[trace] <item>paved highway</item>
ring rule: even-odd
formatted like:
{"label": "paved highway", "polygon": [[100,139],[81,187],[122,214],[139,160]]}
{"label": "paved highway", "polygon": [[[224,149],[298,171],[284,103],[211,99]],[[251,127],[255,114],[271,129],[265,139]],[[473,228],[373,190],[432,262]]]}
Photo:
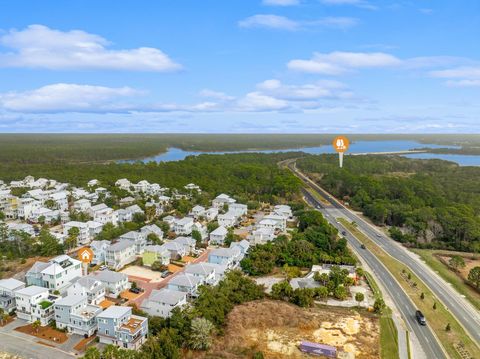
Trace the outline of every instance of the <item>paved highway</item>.
{"label": "paved highway", "polygon": [[437,358],[435,359],[447,358],[436,338],[428,326],[420,326],[415,318],[415,314],[416,308],[401,287],[390,273],[376,257],[369,251],[361,248],[361,243],[352,235],[339,223],[337,223],[336,218],[341,217],[336,212],[324,207],[324,205],[311,196],[308,192],[305,192],[308,201],[316,205],[328,221],[337,228],[340,232],[347,231],[345,237],[350,244],[374,272],[375,276],[386,290],[400,312],[409,330],[414,332],[423,351],[426,358]]}
{"label": "paved highway", "polygon": [[[429,326],[420,326],[415,318],[416,307],[391,274],[375,256],[370,252],[361,248],[361,243],[352,235],[339,223],[337,223],[336,218],[343,217],[342,208],[338,208],[334,205],[326,206],[305,191],[305,195],[309,201],[319,209],[328,221],[340,231],[346,231],[347,235],[345,236],[349,243],[369,266],[386,290],[400,312],[409,330],[414,333],[427,359],[433,358],[438,359],[447,358],[446,354],[435,336]],[[310,181],[305,176],[294,169],[293,166],[289,166],[307,185],[316,191],[330,202],[329,195],[328,196],[317,186]]]}
{"label": "paved highway", "polygon": [[425,283],[435,295],[452,313],[477,344],[480,344],[480,312],[475,308],[453,288],[445,281],[435,273],[415,255],[393,240],[377,230],[371,225],[354,213],[346,208],[332,196],[321,188],[313,183],[296,169],[291,166],[289,167],[305,180],[340,213],[346,218],[357,223],[359,229],[390,255],[403,263]]}

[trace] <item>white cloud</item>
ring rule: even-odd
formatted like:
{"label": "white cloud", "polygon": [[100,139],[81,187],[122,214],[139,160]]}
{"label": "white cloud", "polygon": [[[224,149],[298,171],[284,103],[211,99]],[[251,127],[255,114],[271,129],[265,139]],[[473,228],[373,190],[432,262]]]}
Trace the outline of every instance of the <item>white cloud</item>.
{"label": "white cloud", "polygon": [[315,53],[311,60],[306,60],[296,59],[290,61],[287,65],[289,69],[302,72],[335,75],[341,74],[354,69],[361,68],[370,68],[396,66],[402,64],[401,60],[392,55],[380,52],[372,53],[337,52],[332,52],[327,54]]}
{"label": "white cloud", "polygon": [[289,30],[291,31],[299,29],[299,23],[295,21],[288,19],[287,17],[268,14],[257,14],[259,15],[254,15],[238,22],[240,27],[249,28],[255,28],[259,27],[276,29]]}
{"label": "white cloud", "polygon": [[431,77],[447,79],[446,83],[447,85],[453,87],[475,87],[480,86],[480,67],[458,67],[456,68],[446,69],[442,70],[432,71],[430,73]]}
{"label": "white cloud", "polygon": [[351,5],[366,9],[372,10],[376,10],[378,8],[377,7],[364,0],[320,0],[323,4],[330,5]]}
{"label": "white cloud", "polygon": [[235,97],[231,96],[228,95],[222,92],[215,91],[208,89],[204,89],[199,92],[199,95],[202,97],[216,99],[222,101],[229,101],[235,99]]}
{"label": "white cloud", "polygon": [[336,81],[319,81],[313,84],[291,85],[286,85],[275,79],[267,80],[257,85],[257,89],[261,91],[265,94],[279,99],[291,101],[313,101],[321,99],[327,99],[340,98],[350,96],[350,92],[344,89],[346,86],[340,82]]}
{"label": "white cloud", "polygon": [[128,110],[130,106],[124,104],[118,101],[123,98],[139,95],[141,92],[128,87],[113,88],[100,86],[59,83],[58,84],[48,85],[31,91],[19,92],[9,92],[4,94],[0,94],[0,106],[9,111],[31,113],[76,112],[116,112]]}
{"label": "white cloud", "polygon": [[280,30],[297,31],[297,30],[315,27],[321,27],[341,29],[348,29],[358,24],[358,19],[347,17],[327,17],[316,20],[295,20],[282,16],[266,14],[257,14],[259,15],[254,15],[238,22],[239,26],[245,28],[267,28]]}
{"label": "white cloud", "polygon": [[253,112],[273,111],[284,110],[289,107],[288,102],[274,97],[263,94],[260,92],[250,92],[237,102],[236,106],[238,110],[242,111]]}
{"label": "white cloud", "polygon": [[149,47],[116,50],[107,48],[109,42],[100,36],[79,30],[66,31],[54,30],[42,25],[31,25],[22,31],[12,30],[0,37],[0,45],[11,49],[14,51],[0,53],[0,67],[13,67],[44,68],[53,70],[82,69],[121,70],[144,71],[155,71],[162,72],[180,70],[181,66],[169,58],[165,53],[158,49]]}
{"label": "white cloud", "polygon": [[263,0],[263,2],[261,2],[265,5],[274,6],[290,6],[297,5],[301,2],[298,0]]}

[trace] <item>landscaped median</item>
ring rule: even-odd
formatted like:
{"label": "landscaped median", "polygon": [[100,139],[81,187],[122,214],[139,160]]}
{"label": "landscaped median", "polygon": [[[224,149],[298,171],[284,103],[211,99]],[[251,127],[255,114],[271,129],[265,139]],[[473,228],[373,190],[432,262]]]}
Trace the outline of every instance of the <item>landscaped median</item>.
{"label": "landscaped median", "polygon": [[[477,310],[480,310],[480,293],[470,286],[456,273],[449,268],[437,258],[437,255],[453,255],[457,254],[466,255],[465,253],[452,252],[440,250],[416,249],[412,249],[412,251],[420,256],[426,263],[429,266],[434,270],[446,281],[452,284],[452,285],[460,294],[464,295]],[[479,254],[475,255],[480,258]]]}
{"label": "landscaped median", "polygon": [[480,349],[468,335],[455,318],[433,294],[425,284],[409,270],[407,266],[393,258],[371,240],[354,225],[346,220],[341,218],[338,220],[379,259],[395,278],[415,304],[423,313],[427,320],[428,325],[432,328],[450,357],[463,359],[462,353],[467,353],[472,358]]}

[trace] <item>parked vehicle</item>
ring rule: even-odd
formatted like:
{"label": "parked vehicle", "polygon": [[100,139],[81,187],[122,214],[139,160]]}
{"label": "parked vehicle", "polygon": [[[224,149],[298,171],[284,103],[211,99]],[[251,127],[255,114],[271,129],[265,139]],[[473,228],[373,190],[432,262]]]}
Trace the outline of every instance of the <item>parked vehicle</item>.
{"label": "parked vehicle", "polygon": [[416,318],[420,325],[426,325],[426,320],[423,314],[420,310],[417,310],[416,313]]}
{"label": "parked vehicle", "polygon": [[137,287],[138,288],[130,288],[129,291],[133,293],[138,294],[142,292],[142,289]]}
{"label": "parked vehicle", "polygon": [[168,277],[171,273],[172,274],[170,271],[166,270],[166,271],[161,272],[161,277],[164,278]]}
{"label": "parked vehicle", "polygon": [[106,265],[102,265],[102,267],[101,265],[99,269],[102,271],[107,269],[108,267]]}

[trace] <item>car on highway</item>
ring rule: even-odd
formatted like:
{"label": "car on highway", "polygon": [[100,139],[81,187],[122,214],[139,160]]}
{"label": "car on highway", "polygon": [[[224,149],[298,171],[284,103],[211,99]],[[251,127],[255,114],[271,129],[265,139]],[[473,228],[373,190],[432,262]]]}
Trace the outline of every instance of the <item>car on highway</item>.
{"label": "car on highway", "polygon": [[363,249],[366,249],[366,246],[363,244],[362,243],[360,247]]}
{"label": "car on highway", "polygon": [[376,234],[377,237],[381,237],[382,235],[379,233]]}
{"label": "car on highway", "polygon": [[345,236],[347,233],[346,231],[342,231],[341,234]]}
{"label": "car on highway", "polygon": [[419,310],[417,310],[415,314],[416,318],[420,325],[426,325],[426,321],[425,317],[421,311]]}

